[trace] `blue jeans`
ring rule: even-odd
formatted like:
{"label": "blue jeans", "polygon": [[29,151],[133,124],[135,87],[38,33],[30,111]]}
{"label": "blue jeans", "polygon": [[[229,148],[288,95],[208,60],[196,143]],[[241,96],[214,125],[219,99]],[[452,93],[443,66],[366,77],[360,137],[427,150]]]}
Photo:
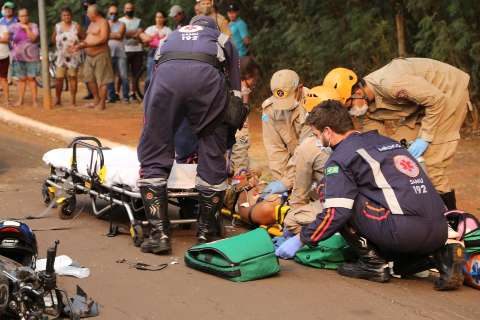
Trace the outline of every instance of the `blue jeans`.
{"label": "blue jeans", "polygon": [[[127,70],[127,62],[126,57],[112,57],[112,67],[114,71],[115,75],[119,77],[121,82],[122,95],[124,99],[128,99],[129,95],[128,77]],[[108,95],[110,100],[114,100],[116,98],[115,93],[115,84],[111,82],[108,86]]]}

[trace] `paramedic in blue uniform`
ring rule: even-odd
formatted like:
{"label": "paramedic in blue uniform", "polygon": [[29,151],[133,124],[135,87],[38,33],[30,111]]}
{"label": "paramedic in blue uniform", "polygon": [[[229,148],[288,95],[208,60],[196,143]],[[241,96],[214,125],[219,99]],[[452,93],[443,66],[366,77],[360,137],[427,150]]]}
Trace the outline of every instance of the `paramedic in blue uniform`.
{"label": "paramedic in blue uniform", "polygon": [[413,156],[396,141],[380,135],[375,131],[360,133],[353,130],[353,124],[347,110],[338,102],[329,99],[313,109],[306,122],[311,126],[316,136],[325,147],[332,147],[333,151],[325,166],[325,198],[324,209],[310,225],[303,227],[299,236],[292,237],[276,250],[277,255],[284,258],[291,258],[305,244],[312,246],[338,232],[342,234],[358,257],[355,263],[345,263],[337,269],[341,275],[381,282],[389,281],[390,275],[388,261],[394,261],[394,272],[403,275],[407,275],[426,270],[434,266],[440,271],[440,276],[435,285],[436,289],[442,290],[455,289],[462,285],[463,247],[458,243],[446,244],[447,236],[447,223],[444,214],[445,210],[443,202],[430,181]]}
{"label": "paramedic in blue uniform", "polygon": [[207,242],[218,232],[217,215],[222,205],[227,183],[227,175],[225,154],[227,149],[227,137],[232,131],[223,121],[223,115],[231,92],[240,98],[240,83],[239,58],[235,48],[227,36],[221,33],[212,18],[204,16],[195,16],[190,24],[173,31],[158,52],[156,67],[144,100],[144,125],[137,151],[140,164],[140,178],[138,182],[147,217],[152,227],[152,232],[142,245],[142,251],[158,254],[169,253],[171,249],[167,208],[167,182],[175,157],[174,134],[185,117],[198,138],[198,162],[196,187],[199,192],[199,216],[197,237],[199,243]]}

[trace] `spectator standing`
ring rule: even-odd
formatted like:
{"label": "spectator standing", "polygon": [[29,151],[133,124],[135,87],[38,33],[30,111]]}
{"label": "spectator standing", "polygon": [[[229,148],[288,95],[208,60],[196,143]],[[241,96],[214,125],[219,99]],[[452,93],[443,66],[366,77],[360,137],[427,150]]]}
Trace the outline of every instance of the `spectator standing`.
{"label": "spectator standing", "polygon": [[[121,87],[123,100],[125,102],[129,102],[129,88],[128,79],[127,58],[124,46],[124,38],[126,30],[126,27],[124,23],[118,20],[118,7],[115,5],[110,5],[108,12],[108,16],[110,28],[110,34],[108,44],[112,60],[112,65],[115,76],[119,78],[119,82]],[[109,101],[114,102],[119,99],[118,88],[116,88],[117,81],[114,83],[109,83],[108,88]]]}
{"label": "spectator standing", "polygon": [[127,65],[130,72],[130,100],[134,101],[138,100],[135,94],[135,88],[134,81],[142,67],[143,61],[143,47],[139,40],[139,35],[143,32],[141,24],[142,20],[134,16],[135,12],[135,8],[133,3],[127,2],[124,7],[125,16],[119,19],[122,22],[126,25],[125,44],[125,50],[127,57]]}
{"label": "spectator standing", "polygon": [[70,8],[66,7],[61,10],[61,22],[56,24],[51,38],[56,45],[56,82],[55,86],[56,98],[56,105],[61,105],[61,96],[65,78],[67,75],[69,86],[72,106],[76,106],[77,82],[78,70],[81,63],[81,52],[74,52],[74,46],[78,44],[83,35],[80,25],[72,20],[72,12]]}
{"label": "spectator standing", "polygon": [[0,24],[0,85],[3,91],[5,104],[8,107],[10,103],[9,98],[8,73],[10,62],[9,38],[9,33],[7,25]]}
{"label": "spectator standing", "polygon": [[[84,9],[83,13],[81,17],[81,26],[83,30],[87,30],[90,23],[90,19],[89,19],[87,14],[88,6],[92,4],[96,4],[96,0],[83,0],[82,3],[83,9]],[[88,84],[87,82],[84,82],[85,86],[87,90],[87,95],[83,97],[84,100],[88,100],[93,99],[93,96],[89,89]]]}
{"label": "spectator standing", "polygon": [[167,38],[172,31],[169,27],[165,26],[166,22],[166,15],[163,11],[158,11],[155,15],[155,25],[149,26],[140,36],[143,43],[148,46],[147,65],[147,78],[145,84],[145,90],[147,87],[152,75],[153,69],[155,63],[154,59],[155,53]]}
{"label": "spectator standing", "polygon": [[38,42],[38,37],[39,33],[38,26],[34,23],[30,23],[29,20],[28,10],[23,8],[18,11],[19,22],[14,24],[9,28],[12,35],[12,77],[17,78],[18,80],[18,92],[19,98],[15,106],[19,106],[23,105],[24,97],[27,83],[29,84],[32,96],[32,103],[34,107],[38,107],[37,100],[37,85],[35,80],[40,74],[40,54]]}
{"label": "spectator standing", "polygon": [[18,18],[14,15],[15,6],[14,2],[6,1],[2,7],[2,17],[0,20],[0,25],[4,25],[8,27],[18,22]]}
{"label": "spectator standing", "polygon": [[233,42],[237,49],[240,57],[244,57],[248,55],[248,47],[251,41],[247,25],[244,20],[239,17],[239,9],[238,5],[234,4],[230,4],[227,10],[227,14],[230,21],[229,26],[230,30],[232,33],[232,38]]}
{"label": "spectator standing", "polygon": [[189,20],[185,13],[183,9],[180,5],[173,5],[170,9],[169,13],[169,17],[173,19],[175,27],[175,29],[177,29],[181,27],[189,24]]}
{"label": "spectator standing", "polygon": [[[209,16],[214,20],[218,27],[221,32],[230,36],[231,32],[229,28],[227,19],[222,15],[218,13],[213,2],[213,0],[196,0],[196,1],[198,5],[198,9],[202,15]],[[197,11],[196,14],[198,15]],[[194,9],[197,10],[197,8]]]}
{"label": "spectator standing", "polygon": [[109,31],[109,25],[106,19],[102,17],[96,4],[89,6],[87,12],[90,22],[89,26],[87,30],[85,40],[80,42],[75,48],[76,52],[85,48],[86,58],[84,64],[84,76],[93,95],[94,99],[94,103],[86,105],[88,107],[95,108],[100,110],[104,110],[106,101],[107,91],[107,85],[114,81],[110,52],[108,45]]}

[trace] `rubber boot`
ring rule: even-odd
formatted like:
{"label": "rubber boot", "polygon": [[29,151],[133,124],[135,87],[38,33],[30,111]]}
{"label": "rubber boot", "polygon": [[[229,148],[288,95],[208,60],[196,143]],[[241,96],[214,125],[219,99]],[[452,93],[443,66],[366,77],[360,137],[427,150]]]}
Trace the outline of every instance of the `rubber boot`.
{"label": "rubber boot", "polygon": [[365,239],[360,237],[350,228],[344,228],[341,233],[347,242],[358,256],[358,260],[352,263],[346,262],[340,265],[337,270],[338,273],[344,276],[369,280],[371,281],[384,283],[390,281],[390,270],[387,261],[380,256],[375,248]]}
{"label": "rubber boot", "polygon": [[168,203],[166,184],[162,186],[141,186],[140,191],[145,209],[146,217],[151,227],[150,236],[144,240],[144,241],[141,245],[141,251],[146,253],[163,254],[167,254],[171,252],[171,245],[169,235]]}
{"label": "rubber boot", "polygon": [[455,192],[453,189],[452,191],[445,193],[440,193],[440,195],[445,205],[449,211],[451,210],[455,210],[457,209],[456,205],[456,201]]}
{"label": "rubber boot", "polygon": [[458,243],[452,243],[444,245],[440,250],[438,250],[434,255],[435,264],[440,274],[439,278],[435,282],[435,290],[454,290],[459,288],[463,283],[464,278],[463,275],[463,268],[465,261],[464,247]]}
{"label": "rubber boot", "polygon": [[198,244],[210,242],[223,235],[223,225],[220,211],[222,207],[225,194],[225,191],[199,190],[200,194],[199,203],[199,210],[198,225],[197,240]]}

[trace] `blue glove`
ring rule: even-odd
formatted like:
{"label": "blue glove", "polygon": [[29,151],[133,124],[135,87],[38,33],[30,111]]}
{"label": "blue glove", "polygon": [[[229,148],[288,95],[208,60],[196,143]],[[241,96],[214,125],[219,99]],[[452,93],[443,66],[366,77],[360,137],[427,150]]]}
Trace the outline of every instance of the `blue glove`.
{"label": "blue glove", "polygon": [[421,138],[417,138],[410,146],[408,149],[409,152],[416,158],[417,158],[421,157],[428,147],[430,143]]}
{"label": "blue glove", "polygon": [[290,259],[294,257],[297,251],[301,249],[303,246],[302,240],[301,242],[300,237],[298,235],[291,238],[284,242],[283,243],[275,252],[276,256],[283,259]]}
{"label": "blue glove", "polygon": [[295,236],[295,234],[290,231],[286,230],[284,230],[282,236],[279,236],[272,238],[272,241],[274,245],[275,249],[277,249],[286,241],[290,238]]}
{"label": "blue glove", "polygon": [[288,189],[280,180],[278,180],[270,183],[266,186],[261,195],[261,198],[264,199],[269,195],[272,194],[280,194],[289,190]]}

